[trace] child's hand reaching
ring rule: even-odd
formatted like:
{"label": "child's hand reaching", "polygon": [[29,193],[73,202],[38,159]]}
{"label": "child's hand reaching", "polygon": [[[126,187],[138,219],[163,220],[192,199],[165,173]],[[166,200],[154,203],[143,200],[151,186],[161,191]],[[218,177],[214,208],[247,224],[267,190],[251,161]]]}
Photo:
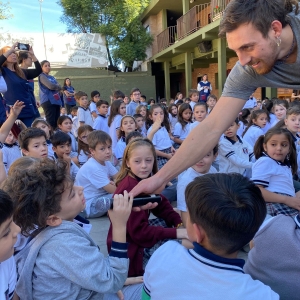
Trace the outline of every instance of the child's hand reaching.
{"label": "child's hand reaching", "polygon": [[10,106],[10,115],[13,115],[16,119],[20,113],[24,107],[25,107],[24,102],[17,100],[13,106]]}
{"label": "child's hand reaching", "polygon": [[113,241],[123,243],[127,242],[126,241],[126,225],[129,217],[131,213],[133,200],[133,196],[134,195],[130,194],[130,199],[127,191],[124,191],[124,195],[120,194],[115,194],[114,197],[113,205],[113,209],[109,210],[108,212],[110,219],[112,223],[113,232],[112,233]]}
{"label": "child's hand reaching", "polygon": [[[136,277],[131,277],[127,278],[124,284],[125,285],[123,286],[136,284],[143,283],[143,276],[140,276]],[[122,290],[119,290],[117,293],[117,295],[119,299],[120,300],[127,300],[124,297]]]}

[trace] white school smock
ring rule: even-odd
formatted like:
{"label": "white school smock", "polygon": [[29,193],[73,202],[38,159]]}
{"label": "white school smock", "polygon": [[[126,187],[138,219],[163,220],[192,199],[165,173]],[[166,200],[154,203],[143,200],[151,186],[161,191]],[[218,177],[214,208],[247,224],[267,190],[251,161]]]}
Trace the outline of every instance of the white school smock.
{"label": "white school smock", "polygon": [[[162,126],[154,135],[152,141],[153,144],[156,150],[164,150],[169,148],[172,147],[172,143],[169,136],[168,132],[164,126]],[[151,132],[152,128],[152,126],[148,129],[147,134],[147,135]]]}
{"label": "white school smock", "polygon": [[98,115],[99,116],[95,119],[94,120],[93,129],[96,130],[100,130],[106,132],[108,135],[109,133],[108,118],[106,116]]}
{"label": "white school smock", "polygon": [[8,259],[0,263],[0,299],[3,300],[10,300],[14,297],[14,292],[17,280],[17,274],[15,260],[13,256]]}
{"label": "white school smock", "polygon": [[119,114],[115,116],[109,128],[109,134],[112,140],[112,151],[114,155],[116,145],[118,140],[117,134],[117,130],[119,130],[121,125],[121,123],[122,115]]}
{"label": "white school smock", "polygon": [[260,127],[256,125],[251,125],[243,137],[243,140],[247,142],[253,148],[258,138],[262,135],[264,135],[264,133]]}
{"label": "white school smock", "polygon": [[173,132],[174,137],[178,138],[182,140],[185,140],[188,135],[189,131],[189,126],[190,128],[191,123],[187,123],[184,128],[183,130],[181,123],[177,122],[175,125],[174,130],[174,134]]}

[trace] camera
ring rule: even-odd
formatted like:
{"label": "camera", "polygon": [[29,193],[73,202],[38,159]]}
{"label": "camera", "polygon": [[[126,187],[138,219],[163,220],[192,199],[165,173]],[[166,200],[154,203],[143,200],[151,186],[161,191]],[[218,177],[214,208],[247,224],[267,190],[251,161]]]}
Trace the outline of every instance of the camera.
{"label": "camera", "polygon": [[18,43],[17,48],[20,50],[25,50],[29,51],[30,45],[28,44]]}

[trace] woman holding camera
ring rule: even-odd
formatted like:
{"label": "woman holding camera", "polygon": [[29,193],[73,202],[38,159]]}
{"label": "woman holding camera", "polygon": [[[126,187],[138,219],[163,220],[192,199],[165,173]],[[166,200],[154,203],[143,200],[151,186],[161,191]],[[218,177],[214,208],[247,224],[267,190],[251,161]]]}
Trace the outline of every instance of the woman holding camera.
{"label": "woman holding camera", "polygon": [[34,54],[32,47],[30,47],[28,53],[30,53],[30,56],[35,65],[35,69],[21,69],[18,64],[18,58],[16,52],[18,43],[14,43],[12,47],[6,46],[0,49],[0,61],[1,71],[7,85],[7,90],[4,94],[4,98],[7,105],[13,106],[16,101],[19,100],[24,102],[25,106],[22,110],[18,118],[29,128],[37,115],[36,103],[33,91],[29,81],[39,76],[42,71],[41,66]]}

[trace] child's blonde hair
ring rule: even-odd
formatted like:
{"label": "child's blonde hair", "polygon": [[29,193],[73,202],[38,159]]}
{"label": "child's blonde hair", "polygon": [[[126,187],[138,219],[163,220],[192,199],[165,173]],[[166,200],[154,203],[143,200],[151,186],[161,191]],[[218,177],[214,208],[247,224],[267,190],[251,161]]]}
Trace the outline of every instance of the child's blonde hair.
{"label": "child's blonde hair", "polygon": [[127,165],[127,162],[130,158],[133,150],[137,148],[142,146],[146,146],[150,148],[152,152],[154,159],[152,171],[152,175],[153,175],[158,172],[156,154],[155,149],[152,143],[149,139],[145,138],[138,138],[133,140],[126,146],[123,157],[121,168],[118,174],[117,173],[116,181],[115,181],[117,186],[127,175],[132,174],[134,175]]}

